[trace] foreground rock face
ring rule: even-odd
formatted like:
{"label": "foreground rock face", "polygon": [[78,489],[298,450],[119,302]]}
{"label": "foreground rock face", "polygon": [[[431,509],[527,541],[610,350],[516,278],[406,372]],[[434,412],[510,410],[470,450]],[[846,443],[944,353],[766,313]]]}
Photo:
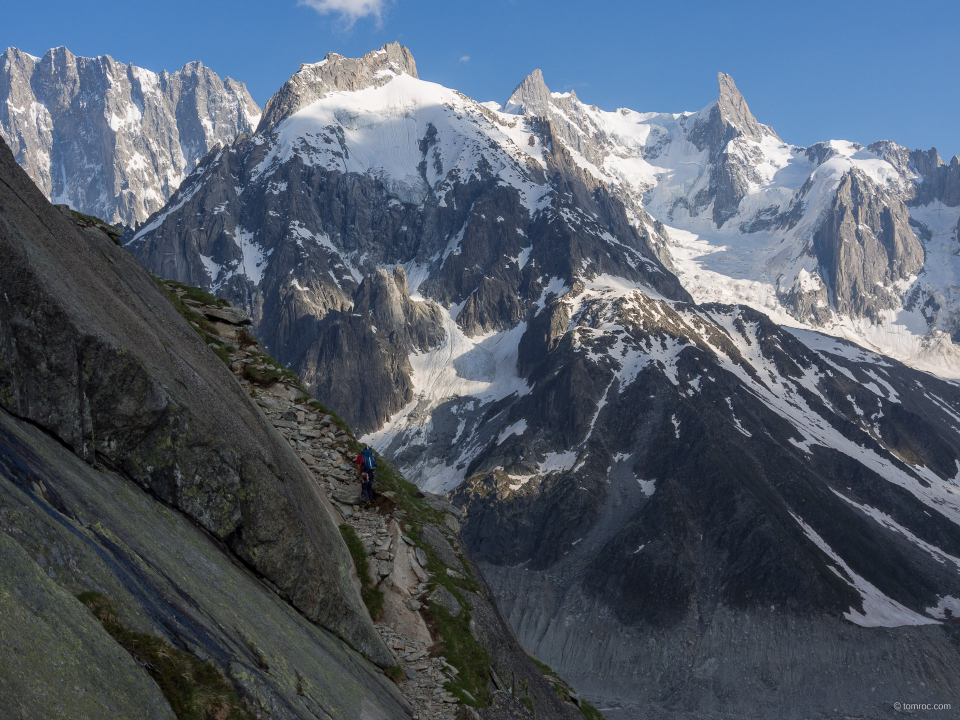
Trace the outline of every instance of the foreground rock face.
{"label": "foreground rock face", "polygon": [[58,203],[67,203],[79,211],[127,225],[139,224],[164,204],[204,155],[216,145],[230,143],[240,133],[253,131],[261,112],[242,83],[222,78],[199,62],[190,63],[173,73],[158,73],[115,61],[112,57],[82,58],[61,47],[50,50],[40,59],[10,47],[0,57],[0,134],[10,145],[17,160],[47,197]]}
{"label": "foreground rock face", "polygon": [[[71,717],[151,718],[170,720],[175,717],[158,687],[130,656],[122,652],[96,619],[33,559],[24,547],[5,533],[0,533],[0,586],[5,590],[0,596],[0,614],[4,620],[3,659],[0,663],[0,687],[6,716],[27,719],[64,717],[64,710],[69,709]],[[10,419],[5,413],[0,419],[3,426],[0,455],[0,494],[5,521],[10,517],[9,493],[14,490],[6,478],[10,458],[6,454]]]}
{"label": "foreground rock face", "polygon": [[[404,712],[393,690],[353,648],[382,666],[394,660],[376,632],[351,583],[351,559],[307,471],[221,363],[136,262],[106,235],[89,228],[82,235],[65,215],[49,205],[3,144],[0,148],[0,288],[0,410],[5,422],[4,479],[6,498],[3,527],[36,561],[42,547],[63,559],[63,583],[72,593],[94,588],[126,607],[130,624],[146,626],[212,660],[250,695],[281,718],[306,684],[316,682],[317,697],[339,698],[348,717],[362,717],[366,702],[391,718]],[[289,672],[278,673],[298,635],[314,645]],[[247,653],[261,668],[247,673],[239,657]],[[280,627],[259,626],[269,615]],[[272,666],[277,683],[261,676]]]}
{"label": "foreground rock face", "polygon": [[[0,546],[5,568],[1,577],[5,624],[0,679],[6,709],[17,708],[26,720],[57,718],[174,718],[155,682],[105,632],[99,622],[73,597],[81,592],[98,591],[112,600],[125,627],[162,638],[215,665],[234,684],[243,699],[262,718],[360,718],[370,720],[407,717],[409,712],[393,684],[352,649],[289,605],[273,585],[262,581],[183,514],[169,508],[115,472],[86,464],[41,430],[0,411]],[[21,621],[6,627],[11,616]]]}

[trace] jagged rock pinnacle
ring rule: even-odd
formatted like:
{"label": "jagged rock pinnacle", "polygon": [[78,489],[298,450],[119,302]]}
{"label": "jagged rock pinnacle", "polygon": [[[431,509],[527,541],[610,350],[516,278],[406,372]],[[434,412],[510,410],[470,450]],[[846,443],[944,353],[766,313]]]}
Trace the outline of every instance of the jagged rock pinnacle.
{"label": "jagged rock pinnacle", "polygon": [[549,88],[546,86],[541,69],[536,69],[516,86],[504,107],[507,112],[528,113],[540,116],[547,116],[551,96]]}
{"label": "jagged rock pinnacle", "polygon": [[763,129],[752,114],[744,98],[736,86],[733,79],[730,75],[720,72],[718,76],[719,90],[718,105],[721,115],[727,122],[741,130],[744,135],[756,141],[760,141],[764,134]]}

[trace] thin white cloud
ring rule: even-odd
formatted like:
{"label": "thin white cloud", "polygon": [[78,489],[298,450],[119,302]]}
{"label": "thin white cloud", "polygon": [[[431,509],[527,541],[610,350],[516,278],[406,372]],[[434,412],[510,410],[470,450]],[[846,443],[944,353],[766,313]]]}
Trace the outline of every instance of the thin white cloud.
{"label": "thin white cloud", "polygon": [[470,56],[468,55],[464,55],[460,57],[460,62],[462,63],[466,63],[470,61]]}
{"label": "thin white cloud", "polygon": [[358,19],[369,16],[374,16],[380,23],[387,0],[298,0],[298,4],[310,7],[322,14],[337,14],[351,27]]}

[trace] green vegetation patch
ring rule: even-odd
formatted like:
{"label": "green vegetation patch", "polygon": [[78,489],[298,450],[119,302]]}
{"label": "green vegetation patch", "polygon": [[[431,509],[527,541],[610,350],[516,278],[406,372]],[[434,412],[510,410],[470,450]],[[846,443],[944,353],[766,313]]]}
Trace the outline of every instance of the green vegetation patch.
{"label": "green vegetation patch", "polygon": [[246,379],[255,384],[262,386],[268,386],[278,382],[282,382],[303,391],[304,389],[300,380],[296,373],[283,365],[265,353],[251,353],[253,362],[245,363],[243,367],[243,374]]}
{"label": "green vegetation patch", "polygon": [[223,339],[217,336],[206,334],[204,339],[209,348],[229,367],[231,361],[230,350],[236,348],[231,348]]}
{"label": "green vegetation patch", "polygon": [[[426,502],[417,486],[403,478],[380,454],[375,451],[377,462],[376,478],[379,492],[390,491],[395,494],[393,501],[401,509],[407,513],[407,522],[413,525],[418,532],[421,526],[426,523],[432,523],[442,527],[444,523],[443,514],[433,508]],[[365,446],[354,441],[350,445],[351,450],[358,452]],[[432,551],[424,542],[422,546],[428,553]]]}
{"label": "green vegetation patch", "polygon": [[172,281],[166,281],[156,276],[152,276],[154,281],[181,316],[190,322],[196,332],[205,340],[208,335],[219,337],[213,325],[208,321],[204,315],[184,303],[181,297],[171,290],[169,286],[187,287]]}
{"label": "green vegetation patch", "polygon": [[[552,669],[533,655],[528,654],[529,659],[532,661],[541,673],[551,684],[556,694],[564,701],[572,702],[570,695],[572,688],[562,681],[555,682],[561,678]],[[584,717],[590,720],[605,720],[601,712],[580,697],[580,704],[579,708]]]}
{"label": "green vegetation patch", "polygon": [[174,287],[185,292],[185,297],[191,300],[216,307],[230,307],[231,303],[224,299],[215,296],[199,288],[191,286],[172,280],[166,280],[165,283],[170,287]]}
{"label": "green vegetation patch", "polygon": [[442,652],[448,663],[458,670],[459,674],[454,681],[447,682],[444,687],[450,692],[456,695],[462,703],[477,707],[486,707],[490,700],[489,684],[490,680],[489,670],[491,659],[486,649],[478,643],[469,630],[470,615],[466,608],[456,618],[440,605],[431,604],[425,611],[441,638]]}
{"label": "green vegetation patch", "polygon": [[[307,395],[297,399],[297,403],[304,403],[322,415],[330,415],[333,423],[338,429],[353,437],[355,435],[349,425],[332,410],[319,401],[311,398]],[[360,445],[354,441],[350,448],[356,452],[360,452]]]}
{"label": "green vegetation patch", "polygon": [[246,327],[242,326],[237,331],[237,339],[241,348],[245,349],[249,347],[259,345],[258,341],[254,338]]}
{"label": "green vegetation patch", "polygon": [[581,702],[580,709],[582,714],[589,720],[605,720],[605,718],[601,712],[581,698]]}
{"label": "green vegetation patch", "polygon": [[361,596],[373,620],[377,621],[383,613],[384,593],[376,587],[371,579],[367,555],[362,542],[351,525],[345,523],[338,526],[354,562],[361,584]]}
{"label": "green vegetation patch", "polygon": [[208,663],[203,663],[189,653],[179,650],[160,638],[129,630],[121,624],[112,605],[106,597],[97,592],[84,592],[77,597],[97,618],[108,632],[133,658],[137,663],[145,668],[158,685],[179,720],[254,720],[254,716],[244,705],[233,688],[216,667]]}

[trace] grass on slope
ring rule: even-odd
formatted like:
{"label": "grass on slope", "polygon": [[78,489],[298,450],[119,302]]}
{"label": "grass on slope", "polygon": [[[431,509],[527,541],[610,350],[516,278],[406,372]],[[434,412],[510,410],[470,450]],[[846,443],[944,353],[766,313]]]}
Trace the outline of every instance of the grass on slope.
{"label": "grass on slope", "polygon": [[120,622],[112,605],[106,597],[96,592],[84,592],[77,597],[97,618],[108,632],[151,676],[160,688],[178,720],[254,720],[254,716],[244,705],[233,688],[216,667],[208,663],[203,663],[189,653],[177,649],[162,639],[127,629]]}
{"label": "grass on slope", "polygon": [[[206,295],[213,300],[212,304],[217,304],[218,299],[197,288],[194,288],[170,281],[165,281],[156,276],[152,276],[154,281],[181,316],[188,321],[197,333],[211,349],[225,364],[229,365],[230,357],[227,344],[219,335],[214,327],[203,314],[186,304],[180,296],[170,290],[170,285],[187,290],[187,297],[191,296],[189,291],[195,291],[194,295],[201,294]],[[224,304],[227,301],[219,301]]]}
{"label": "grass on slope", "polygon": [[275,360],[265,353],[253,353],[254,362],[243,365],[243,374],[246,379],[257,385],[268,386],[278,382],[283,382],[303,392],[304,389],[300,380],[296,373]]}
{"label": "grass on slope", "polygon": [[[479,584],[471,577],[471,572],[461,557],[460,577],[450,576],[435,550],[420,535],[424,525],[431,524],[446,532],[444,514],[431,506],[417,486],[404,478],[376,452],[378,462],[376,492],[391,492],[393,504],[406,513],[404,520],[405,533],[427,556],[426,570],[432,575],[426,587],[428,593],[441,585],[451,592],[464,609],[457,617],[433,603],[423,611],[439,642],[433,653],[439,652],[460,673],[444,687],[469,706],[486,707],[490,700],[490,656],[469,631],[470,607],[461,590],[480,592]],[[248,380],[262,386],[283,382],[305,393],[295,400],[324,415],[329,415],[337,430],[346,434],[348,447],[355,454],[363,448],[346,422],[321,402],[311,398],[297,375],[264,353],[254,353],[256,362],[244,365],[243,373]],[[352,556],[361,584],[361,596],[372,618],[377,622],[383,611],[384,595],[370,578],[368,558],[360,539],[350,524],[340,524],[340,532]],[[192,323],[208,344],[223,340],[209,335],[213,328],[206,318],[189,306],[160,279],[154,278],[161,289],[181,314]],[[170,285],[186,291],[186,297],[211,304],[211,296],[196,288],[166,281]],[[602,720],[602,715],[584,701],[580,711],[590,720]],[[257,343],[243,328],[239,342],[242,348]],[[569,687],[553,683],[557,694],[569,701]],[[397,682],[403,678],[400,668],[387,668],[387,674]],[[532,702],[524,697],[532,714]]]}
{"label": "grass on slope", "polygon": [[456,618],[436,603],[432,603],[424,611],[440,638],[441,651],[447,662],[460,672],[454,679],[444,684],[445,689],[458,697],[461,703],[473,706],[486,707],[490,700],[490,681],[489,670],[491,659],[486,649],[477,642],[469,630],[470,614],[466,608]]}
{"label": "grass on slope", "polygon": [[[565,702],[572,702],[570,695],[572,689],[563,681],[559,677],[551,668],[531,654],[527,654],[530,659],[540,671],[543,676],[551,683],[556,694]],[[604,716],[594,707],[581,698],[579,708],[581,712],[587,720],[604,720]]]}
{"label": "grass on slope", "polygon": [[362,542],[351,525],[344,523],[339,526],[341,534],[351,554],[361,585],[361,596],[373,620],[377,621],[383,613],[384,593],[376,587],[371,579],[367,555]]}

